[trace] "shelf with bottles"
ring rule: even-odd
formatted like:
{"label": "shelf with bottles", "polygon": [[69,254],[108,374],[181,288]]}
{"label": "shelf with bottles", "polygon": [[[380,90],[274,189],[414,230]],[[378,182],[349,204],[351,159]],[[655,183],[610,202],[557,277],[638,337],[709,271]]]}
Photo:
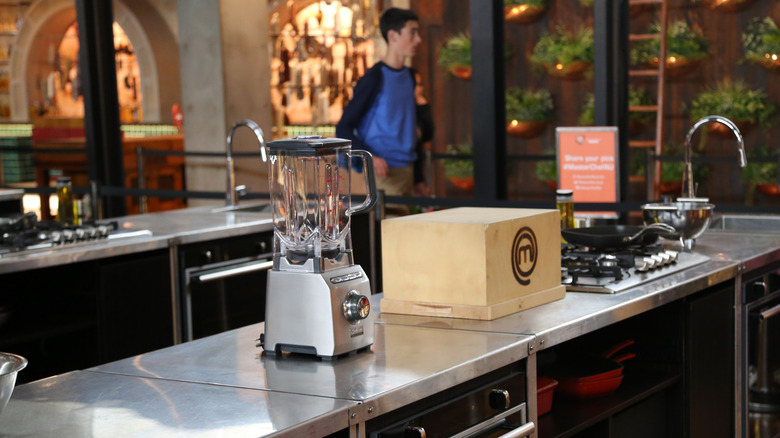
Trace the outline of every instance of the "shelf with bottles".
{"label": "shelf with bottles", "polygon": [[276,131],[283,132],[288,125],[305,126],[335,125],[340,118],[344,107],[351,98],[353,85],[374,62],[374,39],[378,38],[378,22],[379,10],[374,6],[364,6],[358,1],[347,7],[339,2],[314,1],[298,10],[295,1],[275,1],[270,3],[269,34],[271,49],[271,95]]}

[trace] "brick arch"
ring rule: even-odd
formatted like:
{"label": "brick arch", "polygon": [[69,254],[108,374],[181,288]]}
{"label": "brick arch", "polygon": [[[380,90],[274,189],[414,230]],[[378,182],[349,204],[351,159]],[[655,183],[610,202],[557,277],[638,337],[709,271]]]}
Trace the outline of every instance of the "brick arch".
{"label": "brick arch", "polygon": [[[50,72],[50,45],[59,43],[57,37],[64,35],[66,30],[77,18],[73,0],[40,0],[33,3],[25,13],[25,21],[18,34],[10,58],[10,86],[11,120],[20,121],[29,120],[29,106],[34,103],[40,92],[38,81],[45,77],[44,72]],[[144,121],[157,122],[162,120],[158,72],[151,44],[141,23],[123,3],[114,1],[114,20],[121,26],[130,40],[135,50],[141,76],[142,102]]]}

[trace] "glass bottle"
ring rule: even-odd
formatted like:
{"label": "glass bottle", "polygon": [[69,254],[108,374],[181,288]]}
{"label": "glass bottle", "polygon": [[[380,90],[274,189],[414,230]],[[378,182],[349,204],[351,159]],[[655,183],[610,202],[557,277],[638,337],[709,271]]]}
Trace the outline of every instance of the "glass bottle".
{"label": "glass bottle", "polygon": [[561,222],[561,229],[574,228],[574,214],[573,191],[571,190],[560,189],[556,191],[556,206],[560,212]]}
{"label": "glass bottle", "polygon": [[74,213],[73,196],[71,178],[64,176],[65,177],[58,177],[56,186],[58,202],[57,221],[67,225],[72,225],[74,222]]}

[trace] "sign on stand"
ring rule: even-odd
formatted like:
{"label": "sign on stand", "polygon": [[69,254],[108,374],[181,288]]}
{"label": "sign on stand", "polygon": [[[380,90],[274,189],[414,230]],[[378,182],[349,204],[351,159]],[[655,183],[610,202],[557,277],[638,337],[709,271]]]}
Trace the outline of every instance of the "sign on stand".
{"label": "sign on stand", "polygon": [[[619,154],[618,131],[617,127],[557,127],[556,132],[556,137],[558,188],[573,190],[574,203],[613,203],[619,201]],[[616,217],[616,212],[584,212],[583,216],[598,217]]]}

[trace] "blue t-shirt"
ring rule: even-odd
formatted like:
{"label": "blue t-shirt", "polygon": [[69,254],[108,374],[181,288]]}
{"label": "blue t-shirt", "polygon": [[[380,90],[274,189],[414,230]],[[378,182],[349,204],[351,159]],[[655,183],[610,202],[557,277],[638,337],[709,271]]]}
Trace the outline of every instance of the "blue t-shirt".
{"label": "blue t-shirt", "polygon": [[380,84],[374,84],[378,89],[376,95],[367,112],[362,115],[356,129],[355,136],[364,143],[363,147],[373,154],[386,160],[389,167],[402,167],[410,165],[417,159],[415,148],[417,138],[416,115],[416,104],[414,94],[414,80],[408,68],[394,69],[382,63],[374,67],[381,68],[381,75],[373,75],[369,81],[375,78],[379,80]]}

